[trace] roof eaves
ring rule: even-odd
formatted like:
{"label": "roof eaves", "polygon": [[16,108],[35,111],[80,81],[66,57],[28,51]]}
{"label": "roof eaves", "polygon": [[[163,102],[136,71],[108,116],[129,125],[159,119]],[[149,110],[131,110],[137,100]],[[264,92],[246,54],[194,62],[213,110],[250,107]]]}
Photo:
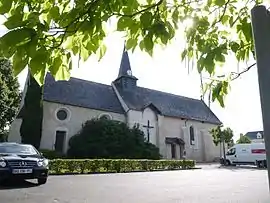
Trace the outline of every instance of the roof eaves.
{"label": "roof eaves", "polygon": [[78,107],[88,109],[98,110],[110,112],[114,113],[123,114],[124,114],[124,112],[122,108],[120,109],[122,109],[121,113],[120,111],[115,111],[110,109],[100,108],[96,108],[88,107],[81,105],[79,105],[71,104],[67,102],[63,102],[47,99],[43,99],[43,101],[55,103],[60,104],[67,105],[75,107]]}

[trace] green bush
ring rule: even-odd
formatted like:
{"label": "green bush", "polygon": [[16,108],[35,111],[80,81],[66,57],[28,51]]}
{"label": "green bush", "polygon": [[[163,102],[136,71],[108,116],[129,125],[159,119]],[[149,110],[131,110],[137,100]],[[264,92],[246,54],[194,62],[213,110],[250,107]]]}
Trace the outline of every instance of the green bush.
{"label": "green bush", "polygon": [[159,149],[154,144],[146,142],[144,133],[137,127],[129,128],[125,123],[111,120],[99,119],[93,119],[85,122],[81,130],[69,140],[69,148],[67,154],[69,158],[82,159],[160,159]]}
{"label": "green bush", "polygon": [[70,173],[85,174],[90,173],[111,172],[115,172],[119,173],[124,172],[145,171],[166,170],[190,169],[195,167],[195,161],[191,160],[147,160],[125,159],[55,159],[50,161],[50,174],[66,174]]}

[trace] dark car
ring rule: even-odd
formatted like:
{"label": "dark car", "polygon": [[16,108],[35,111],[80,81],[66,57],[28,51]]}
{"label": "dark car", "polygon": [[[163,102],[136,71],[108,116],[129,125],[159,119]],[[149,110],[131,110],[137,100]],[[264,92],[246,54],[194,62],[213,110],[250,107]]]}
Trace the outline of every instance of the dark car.
{"label": "dark car", "polygon": [[48,167],[49,163],[48,159],[44,158],[43,156],[34,146],[26,144],[10,143],[0,143],[0,181],[12,178],[13,179],[37,179],[39,184],[44,184],[47,182],[48,174]]}

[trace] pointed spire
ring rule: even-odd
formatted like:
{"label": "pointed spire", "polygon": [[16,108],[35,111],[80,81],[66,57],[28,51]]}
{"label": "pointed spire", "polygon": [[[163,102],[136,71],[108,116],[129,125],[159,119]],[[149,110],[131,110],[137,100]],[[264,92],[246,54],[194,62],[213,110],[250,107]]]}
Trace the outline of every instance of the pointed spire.
{"label": "pointed spire", "polygon": [[128,77],[132,76],[131,65],[130,67],[130,62],[127,50],[126,49],[125,43],[124,42],[124,47],[123,51],[122,56],[120,67],[118,75],[118,78],[122,76],[130,76]]}

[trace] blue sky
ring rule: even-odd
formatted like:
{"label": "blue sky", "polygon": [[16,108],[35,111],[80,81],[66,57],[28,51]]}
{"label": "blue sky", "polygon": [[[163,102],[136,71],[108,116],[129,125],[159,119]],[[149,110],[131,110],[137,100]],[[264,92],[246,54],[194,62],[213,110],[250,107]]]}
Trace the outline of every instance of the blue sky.
{"label": "blue sky", "polygon": [[[138,78],[138,85],[141,86],[184,96],[200,99],[200,78],[196,69],[188,69],[186,64],[180,60],[180,56],[181,50],[184,45],[182,33],[177,33],[176,38],[172,43],[165,48],[156,47],[153,58],[146,53],[142,52],[138,49],[133,53],[129,51],[129,54],[133,75]],[[229,127],[233,129],[236,138],[242,133],[255,130],[262,130],[262,125],[260,101],[258,84],[257,71],[256,67],[254,67],[231,84],[231,90],[225,101],[225,108],[221,108],[218,103],[211,104],[211,109],[225,125],[225,127]],[[79,68],[75,67],[71,76],[106,84],[110,84],[117,76],[123,49],[124,40],[121,34],[114,32],[111,28],[110,35],[106,39],[107,50],[106,54],[99,63],[97,57],[93,56],[85,62],[80,63]],[[246,67],[246,64],[239,64],[231,57],[227,57],[225,67],[217,67],[219,73],[227,73],[231,71],[237,71],[237,68],[242,69]],[[19,82],[23,88],[27,71],[23,71],[19,76]],[[0,34],[4,32],[4,28],[0,26]]]}

